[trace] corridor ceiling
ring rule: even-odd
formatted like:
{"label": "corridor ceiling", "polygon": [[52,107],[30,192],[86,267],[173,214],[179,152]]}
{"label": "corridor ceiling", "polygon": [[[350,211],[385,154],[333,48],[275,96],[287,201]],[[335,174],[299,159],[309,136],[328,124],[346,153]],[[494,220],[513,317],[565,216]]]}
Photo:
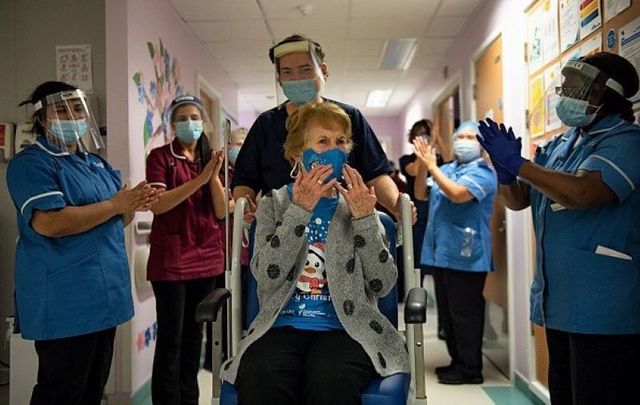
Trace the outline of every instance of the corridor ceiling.
{"label": "corridor ceiling", "polygon": [[[451,46],[455,37],[470,20],[470,16],[482,0],[170,0],[176,11],[197,36],[212,58],[218,61],[239,88],[240,109],[253,109],[260,112],[276,105],[276,90],[273,67],[266,55],[270,46],[292,33],[301,33],[320,43],[325,50],[329,74],[323,95],[354,105],[368,115],[398,115],[430,74],[443,74],[436,68],[438,60]],[[417,47],[412,61],[407,70],[380,70],[379,64],[387,39],[417,38]],[[393,90],[387,106],[376,108],[364,107],[367,97],[371,90]]]}

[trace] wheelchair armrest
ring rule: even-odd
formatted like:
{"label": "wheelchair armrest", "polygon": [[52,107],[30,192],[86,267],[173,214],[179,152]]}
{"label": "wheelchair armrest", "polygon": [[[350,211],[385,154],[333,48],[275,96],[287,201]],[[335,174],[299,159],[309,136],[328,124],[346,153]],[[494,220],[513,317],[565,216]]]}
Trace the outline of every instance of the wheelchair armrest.
{"label": "wheelchair armrest", "polygon": [[231,296],[231,292],[224,288],[216,288],[210,293],[197,305],[195,317],[196,322],[216,322],[218,314],[220,310]]}
{"label": "wheelchair armrest", "polygon": [[415,287],[409,291],[405,304],[404,315],[405,324],[416,324],[425,323],[426,321],[427,291],[423,288]]}

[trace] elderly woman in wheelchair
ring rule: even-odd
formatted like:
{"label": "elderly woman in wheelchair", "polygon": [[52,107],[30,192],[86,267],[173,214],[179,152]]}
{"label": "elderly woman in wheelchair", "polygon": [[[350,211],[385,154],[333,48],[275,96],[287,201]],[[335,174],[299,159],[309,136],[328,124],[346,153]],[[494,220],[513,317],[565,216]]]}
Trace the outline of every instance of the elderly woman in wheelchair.
{"label": "elderly woman in wheelchair", "polygon": [[377,299],[384,296],[396,285],[397,270],[386,243],[382,226],[374,209],[376,197],[372,188],[368,188],[357,171],[345,164],[351,145],[351,124],[348,115],[336,105],[328,103],[303,106],[289,117],[286,124],[288,136],[284,145],[285,157],[293,163],[293,183],[268,193],[262,199],[257,209],[254,253],[250,268],[257,281],[260,312],[251,325],[236,355],[222,365],[221,378],[236,385],[239,403],[298,404],[357,404],[369,382],[375,377],[410,372],[409,358],[403,337],[377,307]]}

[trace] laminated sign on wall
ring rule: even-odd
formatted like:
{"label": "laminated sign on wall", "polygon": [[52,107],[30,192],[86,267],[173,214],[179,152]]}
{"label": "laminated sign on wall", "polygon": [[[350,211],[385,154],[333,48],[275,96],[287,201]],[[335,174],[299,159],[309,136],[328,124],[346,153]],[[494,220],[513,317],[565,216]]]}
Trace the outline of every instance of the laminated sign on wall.
{"label": "laminated sign on wall", "polygon": [[92,75],[91,50],[91,45],[65,45],[56,47],[56,60],[57,80],[65,82],[83,90],[84,92],[89,94],[93,92]]}

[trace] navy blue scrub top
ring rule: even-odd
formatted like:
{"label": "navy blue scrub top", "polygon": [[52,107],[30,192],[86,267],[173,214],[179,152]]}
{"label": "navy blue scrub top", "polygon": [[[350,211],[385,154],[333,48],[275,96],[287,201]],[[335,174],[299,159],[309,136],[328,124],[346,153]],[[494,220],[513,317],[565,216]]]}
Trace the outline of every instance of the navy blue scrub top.
{"label": "navy blue scrub top", "polygon": [[61,237],[46,237],[36,232],[30,224],[34,210],[44,211],[59,210],[69,206],[83,206],[110,199],[121,187],[120,174],[99,156],[86,153],[70,154],[57,149],[41,136],[34,144],[15,156],[7,169],[7,185],[17,212],[19,239],[16,249],[15,278],[16,315],[22,335],[25,339],[46,340],[82,335],[110,328],[127,321],[134,315],[128,263],[125,247],[122,216],[116,216],[83,233]]}
{"label": "navy blue scrub top", "polygon": [[640,126],[624,121],[619,115],[608,115],[585,134],[575,127],[555,138],[537,152],[535,162],[552,170],[575,174],[580,170],[600,172],[603,182],[617,195],[617,200],[592,209],[576,210],[567,209],[531,187],[530,196],[537,245],[537,269],[531,291],[531,318],[536,324],[567,332],[591,334],[621,334],[640,333],[640,190]]}
{"label": "navy blue scrub top", "polygon": [[[285,124],[288,116],[285,103],[261,114],[252,126],[247,136],[236,161],[232,187],[241,186],[248,186],[256,192],[260,191],[264,193],[273,189],[277,189],[291,182],[290,173],[293,167],[284,157],[283,145],[287,136]],[[388,160],[372,129],[360,111],[352,106],[324,98],[324,102],[331,102],[342,108],[351,118],[353,147],[347,162],[358,171],[366,182],[382,174],[391,174],[391,169]]]}

